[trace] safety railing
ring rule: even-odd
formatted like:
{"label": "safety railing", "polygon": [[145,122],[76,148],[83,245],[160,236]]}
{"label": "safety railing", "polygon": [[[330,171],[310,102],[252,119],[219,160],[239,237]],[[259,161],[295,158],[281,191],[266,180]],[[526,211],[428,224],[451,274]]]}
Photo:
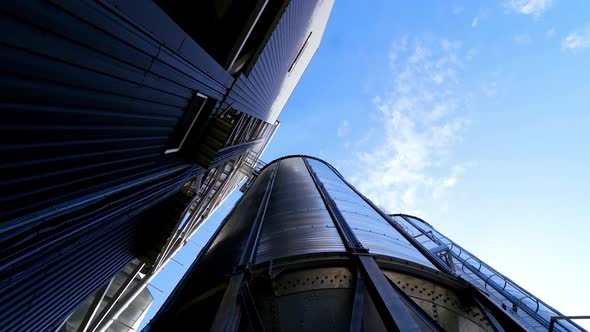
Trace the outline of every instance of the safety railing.
{"label": "safety railing", "polygon": [[[552,317],[563,315],[543,302],[508,278],[501,274],[469,252],[449,239],[425,222],[417,218],[403,215],[394,215],[400,217],[420,233],[416,237],[424,235],[431,241],[440,246],[446,246],[454,259],[460,263],[460,269],[455,271],[461,276],[478,281],[481,285],[474,285],[487,292],[503,305],[507,301],[512,304],[511,310],[527,325],[536,329],[540,328],[547,329],[552,325],[553,331],[586,331],[582,328],[569,320],[552,321]],[[526,316],[534,319],[537,324],[531,321]]]}

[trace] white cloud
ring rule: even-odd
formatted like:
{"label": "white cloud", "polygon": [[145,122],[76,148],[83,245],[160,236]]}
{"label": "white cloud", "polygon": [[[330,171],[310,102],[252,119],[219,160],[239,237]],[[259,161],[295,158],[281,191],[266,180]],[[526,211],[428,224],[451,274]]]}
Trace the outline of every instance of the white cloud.
{"label": "white cloud", "polygon": [[457,180],[457,178],[455,177],[448,177],[450,178],[443,179],[443,185],[447,187],[452,187],[456,184]]}
{"label": "white cloud", "polygon": [[493,81],[485,83],[482,86],[482,91],[486,96],[491,97],[495,96],[497,93],[497,82]]}
{"label": "white cloud", "polygon": [[507,0],[503,3],[507,9],[513,12],[526,15],[532,15],[537,17],[543,14],[547,10],[549,9],[552,4],[553,0]]}
{"label": "white cloud", "polygon": [[339,126],[337,130],[337,136],[340,137],[344,137],[348,135],[350,130],[350,126],[348,121],[346,120],[341,120]]}
{"label": "white cloud", "polygon": [[392,69],[396,66],[399,54],[399,53],[407,51],[408,45],[408,39],[406,35],[399,40],[394,41],[391,47],[392,52],[391,50],[388,55],[390,66]]}
{"label": "white cloud", "polygon": [[439,44],[428,43],[415,38],[411,43],[406,40],[394,44],[390,54],[393,82],[384,93],[373,100],[382,126],[368,143],[358,147],[354,160],[349,164],[356,165],[355,174],[351,179],[358,189],[379,204],[393,210],[422,215],[427,214],[429,203],[442,206],[448,195],[448,191],[456,185],[465,167],[458,163],[450,160],[452,149],[462,141],[462,131],[470,123],[463,114],[464,97],[455,93],[463,65],[464,53],[460,42],[441,40]]}
{"label": "white cloud", "polygon": [[516,44],[523,45],[529,44],[531,42],[531,38],[528,34],[524,33],[520,34],[515,34],[513,37],[513,39]]}
{"label": "white cloud", "polygon": [[549,38],[551,38],[555,36],[556,32],[556,31],[555,27],[551,27],[553,28],[548,29],[546,33],[546,36]]}
{"label": "white cloud", "polygon": [[567,50],[572,51],[580,49],[590,48],[590,23],[584,29],[572,32],[563,40],[562,45],[562,50]]}
{"label": "white cloud", "polygon": [[471,25],[473,28],[477,27],[478,23],[479,23],[479,19],[478,17],[474,17],[472,21]]}
{"label": "white cloud", "polygon": [[464,9],[464,7],[458,4],[453,4],[452,8],[452,12],[454,15],[458,15],[462,13]]}
{"label": "white cloud", "polygon": [[465,60],[470,61],[476,56],[478,52],[477,49],[473,48],[470,48],[467,52],[465,56]]}

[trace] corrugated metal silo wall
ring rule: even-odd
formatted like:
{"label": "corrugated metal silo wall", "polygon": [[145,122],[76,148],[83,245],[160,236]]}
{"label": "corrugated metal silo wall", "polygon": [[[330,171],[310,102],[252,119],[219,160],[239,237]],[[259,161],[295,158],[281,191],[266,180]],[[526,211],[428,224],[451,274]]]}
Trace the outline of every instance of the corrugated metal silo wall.
{"label": "corrugated metal silo wall", "polygon": [[256,251],[255,262],[260,263],[285,257],[307,254],[315,254],[335,252],[346,252],[338,232],[302,159],[298,158],[290,158],[281,160],[269,200]]}
{"label": "corrugated metal silo wall", "polygon": [[318,0],[291,0],[284,13],[260,55],[252,71],[246,76],[241,73],[228,96],[228,102],[237,109],[269,122],[273,122],[271,111],[271,107],[277,97],[285,79],[288,75],[289,68],[295,59],[309,32],[312,15],[318,3]]}
{"label": "corrugated metal silo wall", "polygon": [[[221,299],[228,277],[233,273],[233,269],[239,260],[251,229],[272,171],[268,168],[261,173],[256,181],[238,202],[231,214],[226,217],[222,227],[212,240],[210,247],[205,249],[195,261],[156,316],[157,326],[165,330],[181,329],[186,326],[199,322],[199,329],[207,330],[216,311],[218,303]],[[205,299],[201,302],[199,298]]]}
{"label": "corrugated metal silo wall", "polygon": [[[198,320],[201,329],[207,329],[213,319],[232,274],[245,268],[237,266],[249,234],[257,234],[252,229],[257,215],[262,216],[260,233],[254,241],[253,267],[262,269],[271,262],[286,264],[290,259],[304,258],[312,262],[315,257],[346,257],[347,251],[322,198],[318,185],[328,191],[346,222],[370,253],[390,257],[404,265],[408,262],[427,270],[438,271],[429,261],[357,194],[352,191],[336,171],[324,162],[310,157],[292,156],[269,163],[225,220],[217,234],[212,237],[210,247],[205,246],[201,254],[195,261],[160,311],[152,321],[150,331],[173,329]],[[263,204],[263,197],[268,188],[269,176],[277,168],[267,205]],[[311,175],[310,170],[316,174],[321,183],[316,184]],[[305,163],[310,165],[309,170]]]}
{"label": "corrugated metal silo wall", "polygon": [[[138,23],[105,2],[69,0],[49,1],[0,1],[0,105],[3,114],[0,129],[1,170],[0,227],[0,302],[3,306],[1,323],[9,330],[21,326],[18,330],[40,330],[51,327],[132,258],[132,245],[136,228],[134,217],[179,190],[182,185],[205,170],[173,156],[164,155],[165,146],[196,90],[214,99],[221,99],[234,79],[156,7],[150,20]],[[154,10],[153,2],[134,10]]]}
{"label": "corrugated metal silo wall", "polygon": [[359,240],[365,248],[369,249],[371,253],[378,254],[410,261],[433,269],[437,269],[432,263],[386,220],[360,196],[352,190],[336,172],[324,162],[314,159],[308,158],[308,162],[329,194],[335,202],[336,206]]}

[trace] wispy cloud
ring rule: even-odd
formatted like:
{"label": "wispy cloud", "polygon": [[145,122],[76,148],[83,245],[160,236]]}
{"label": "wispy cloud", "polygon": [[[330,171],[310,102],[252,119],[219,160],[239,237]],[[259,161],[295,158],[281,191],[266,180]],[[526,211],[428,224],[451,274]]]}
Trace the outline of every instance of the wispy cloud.
{"label": "wispy cloud", "polygon": [[464,7],[458,4],[453,4],[452,8],[452,12],[454,15],[458,15],[462,13],[464,9]]}
{"label": "wispy cloud", "polygon": [[478,53],[477,49],[473,48],[470,48],[465,55],[465,60],[469,61],[473,60],[473,59],[477,54]]}
{"label": "wispy cloud", "polygon": [[590,48],[590,23],[585,28],[571,33],[567,36],[565,38],[562,43],[562,50],[569,51],[574,51],[580,49]]}
{"label": "wispy cloud", "polygon": [[471,26],[472,28],[476,28],[482,23],[487,20],[488,16],[489,16],[489,12],[487,8],[480,8],[478,11],[477,15],[474,16],[471,22]]}
{"label": "wispy cloud", "polygon": [[491,97],[495,96],[497,93],[497,82],[495,81],[491,81],[483,84],[482,85],[482,91],[486,96]]}
{"label": "wispy cloud", "polygon": [[553,28],[548,29],[546,33],[546,36],[549,38],[551,38],[555,36],[556,35],[556,31],[555,27],[551,27]]}
{"label": "wispy cloud", "polygon": [[521,34],[515,34],[513,37],[514,42],[517,44],[522,45],[526,45],[531,43],[531,38],[528,34],[524,33],[519,33]]}
{"label": "wispy cloud", "polygon": [[350,128],[349,122],[346,120],[342,120],[339,125],[337,129],[337,136],[340,137],[345,137],[349,134]]}
{"label": "wispy cloud", "polygon": [[380,137],[376,137],[355,155],[354,163],[358,168],[351,180],[356,186],[379,204],[393,210],[428,215],[424,210],[428,203],[444,201],[448,190],[456,185],[464,168],[460,163],[450,162],[451,150],[462,141],[462,132],[469,122],[463,114],[464,99],[455,92],[459,82],[459,74],[463,68],[464,53],[460,42],[445,40],[432,44],[419,39],[414,39],[410,42],[406,38],[395,43],[390,53],[392,83],[382,95],[375,97],[373,101],[383,126],[380,130]]}
{"label": "wispy cloud", "polygon": [[547,10],[552,6],[553,0],[505,0],[504,5],[509,11],[514,12],[521,14],[528,15],[532,15],[537,17],[543,14]]}

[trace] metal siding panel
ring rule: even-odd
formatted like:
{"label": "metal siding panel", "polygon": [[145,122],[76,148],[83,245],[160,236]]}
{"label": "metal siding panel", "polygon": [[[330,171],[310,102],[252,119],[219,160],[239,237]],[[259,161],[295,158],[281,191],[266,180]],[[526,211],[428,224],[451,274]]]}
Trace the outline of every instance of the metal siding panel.
{"label": "metal siding panel", "polygon": [[152,1],[145,1],[139,11],[136,3],[132,1],[108,0],[107,2],[111,4],[118,11],[139,26],[144,28],[171,50],[181,55],[188,62],[200,70],[207,76],[223,86],[229,87],[234,79],[211,57],[194,41],[167,15]]}
{"label": "metal siding panel", "polygon": [[293,211],[286,215],[266,219],[270,223],[279,223],[275,220],[280,220],[280,223],[283,228],[273,232],[269,229],[266,229],[259,241],[256,257],[256,263],[259,263],[280,258],[319,253],[338,253],[346,251],[344,247],[329,215],[326,210],[318,210],[314,211]]}
{"label": "metal siding panel", "polygon": [[290,158],[281,161],[276,175],[273,189],[266,212],[256,253],[256,264],[279,258],[307,254],[335,252],[346,252],[336,228],[301,158]]}
{"label": "metal siding panel", "polygon": [[356,236],[365,248],[369,249],[370,253],[388,256],[406,260],[436,269],[433,264],[415,248],[385,220],[340,179],[341,178],[324,163],[320,161],[312,159],[308,159],[310,164],[322,182]]}
{"label": "metal siding panel", "polygon": [[7,285],[3,285],[2,300],[3,310],[0,310],[0,330],[36,330],[55,329],[62,319],[79,303],[110,278],[111,274],[121,269],[133,258],[132,248],[135,235],[133,222],[121,223],[116,228],[106,228],[81,241],[62,249],[63,253],[56,264],[51,265],[36,273],[32,277],[20,278]]}
{"label": "metal siding panel", "polygon": [[[25,2],[2,2],[2,8],[6,13],[39,32],[43,31],[47,34],[62,38],[78,43],[83,47],[102,52],[114,58],[125,61],[146,70],[150,67],[151,60],[158,52],[158,43],[152,40],[147,39],[113,19],[112,15],[96,9],[91,3],[84,1],[61,1],[57,4],[43,1],[33,0]],[[16,36],[20,35],[20,31],[16,30]],[[57,51],[52,46],[51,51]]]}
{"label": "metal siding panel", "polygon": [[[83,68],[78,65],[61,61],[56,61],[26,52],[18,51],[0,47],[3,54],[1,58],[2,62],[0,69],[6,72],[25,77],[29,79],[43,81],[53,84],[64,84],[71,88],[98,91],[109,94],[118,95],[140,100],[157,103],[174,107],[178,109],[185,107],[192,95],[192,91],[177,85],[164,84],[164,79],[151,87],[145,84],[145,73],[135,73],[132,75],[130,71],[126,71],[122,68],[118,68],[113,64],[107,64],[113,69],[121,70],[121,75],[128,75],[124,78],[111,76],[110,73],[96,72],[94,68]],[[138,81],[132,81],[134,75]],[[150,80],[154,81],[152,76]]]}
{"label": "metal siding panel", "polygon": [[[0,329],[43,330],[55,328],[61,319],[130,260],[133,255],[130,248],[137,225],[130,220],[172,194],[191,178],[203,170],[168,156],[161,157],[162,150],[195,89],[215,98],[223,98],[234,79],[182,31],[152,2],[138,8],[130,2],[112,0],[118,7],[102,2],[67,0],[32,1],[0,3],[1,51],[1,69],[6,72],[0,79],[0,95],[4,101],[0,107],[13,115],[0,133],[4,142],[15,142],[0,146],[0,151],[9,152],[10,156],[1,166],[7,181],[0,183],[12,195],[2,197],[3,229],[0,250],[0,302],[7,310],[1,311]],[[286,74],[282,69],[292,61],[293,50],[300,48],[295,39],[306,36],[285,30],[288,22],[291,28],[304,29],[292,18],[303,14],[294,6],[273,39],[264,57],[266,73],[257,82],[245,80],[236,90],[238,105],[259,117],[267,117]],[[333,250],[345,251],[324,207],[320,210],[292,211],[295,218],[309,218],[311,228],[299,230],[304,239],[312,233],[320,239],[334,242]],[[317,196],[312,196],[312,203],[322,206]],[[242,222],[243,215],[237,215],[234,222]],[[315,225],[326,227],[312,232]]]}
{"label": "metal siding panel", "polygon": [[[240,75],[237,84],[240,89],[232,89],[228,98],[239,102],[234,107],[239,110],[267,121],[271,121],[271,108],[279,94],[284,82],[288,77],[288,70],[307,36],[310,25],[310,20],[318,1],[291,1],[285,11],[271,35],[259,57],[256,64],[248,76]],[[251,102],[242,102],[246,100],[251,100]]]}
{"label": "metal siding panel", "polygon": [[[37,233],[48,241],[40,248],[36,239],[31,239],[32,248],[28,248],[21,243],[17,243],[21,248],[11,262],[5,260],[9,258],[6,251],[12,248],[2,247],[2,262],[0,269],[3,290],[0,294],[0,303],[8,305],[13,298],[17,304],[9,307],[13,310],[0,310],[5,317],[0,319],[7,324],[17,324],[19,330],[37,330],[41,326],[55,328],[62,318],[101,284],[100,279],[106,280],[125,265],[133,256],[133,239],[136,233],[136,225],[130,218],[177,191],[190,173],[179,173],[159,182],[135,189],[134,193],[122,193],[119,199],[101,203],[94,207],[88,207],[86,215],[78,213],[77,217],[83,219],[70,221],[72,229],[52,230],[58,226],[67,226],[68,222],[53,218],[36,225]],[[73,235],[65,241],[55,237],[58,231],[65,235]],[[115,254],[121,250],[110,253],[109,248],[125,248],[122,254]],[[118,238],[127,231],[131,233],[125,238]],[[24,300],[34,294],[34,302]],[[113,220],[113,216],[121,215],[125,211],[122,218]],[[28,250],[33,256],[28,257],[23,250]],[[98,243],[106,246],[101,248],[94,246]],[[124,257],[124,261],[120,261],[115,257]],[[13,244],[12,250],[19,250]],[[126,231],[116,227],[125,227]],[[8,243],[5,237],[3,243]]]}
{"label": "metal siding panel", "polygon": [[[271,93],[267,84],[264,83],[264,79],[261,78],[259,72],[251,72],[248,76],[248,78],[256,91],[258,91],[264,99],[270,99]],[[238,79],[242,79],[241,75]],[[260,62],[260,57],[259,60]]]}
{"label": "metal siding panel", "polygon": [[[4,27],[2,39],[0,66],[5,73],[0,80],[1,94],[6,103],[0,107],[12,114],[4,123],[1,135],[4,142],[15,142],[0,146],[1,151],[13,151],[1,166],[6,180],[0,184],[11,195],[3,197],[3,209],[0,213],[5,218],[14,218],[64,200],[68,197],[79,197],[96,190],[99,183],[121,183],[132,174],[138,177],[160,163],[172,168],[174,164],[161,163],[170,156],[162,156],[163,149],[195,90],[220,98],[225,92],[228,75],[224,72],[222,84],[186,60],[187,57],[163,46],[157,36],[122,15],[115,9],[95,2],[65,0],[49,2],[31,0],[26,2],[7,2],[0,5],[0,26]],[[158,7],[155,13],[170,20]],[[39,156],[33,163],[30,159],[31,155]],[[208,61],[199,58],[199,63]]]}
{"label": "metal siding panel", "polygon": [[165,78],[183,86],[203,93],[204,94],[216,99],[221,99],[225,93],[226,88],[213,81],[205,79],[198,70],[185,62],[162,51],[153,62],[150,71],[157,75]]}
{"label": "metal siding panel", "polygon": [[84,109],[105,109],[111,111],[123,110],[131,112],[155,114],[177,113],[183,109],[177,107],[131,98],[127,96],[117,95],[98,91],[82,89],[77,89],[70,86],[53,81],[35,81],[21,77],[5,74],[0,79],[0,96],[5,102],[43,105],[51,107],[58,106],[65,106],[78,107]]}

